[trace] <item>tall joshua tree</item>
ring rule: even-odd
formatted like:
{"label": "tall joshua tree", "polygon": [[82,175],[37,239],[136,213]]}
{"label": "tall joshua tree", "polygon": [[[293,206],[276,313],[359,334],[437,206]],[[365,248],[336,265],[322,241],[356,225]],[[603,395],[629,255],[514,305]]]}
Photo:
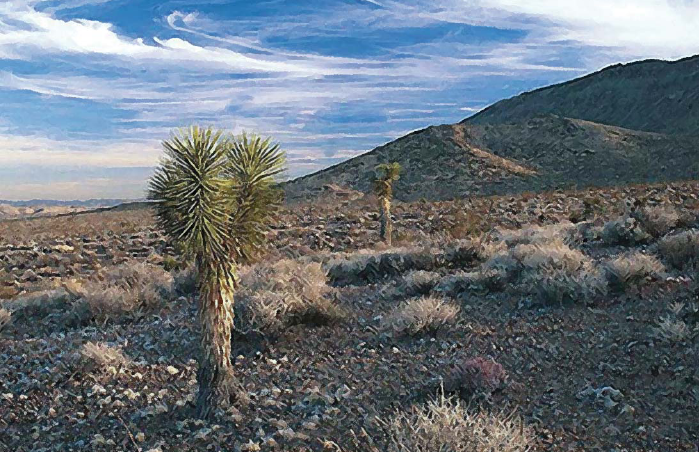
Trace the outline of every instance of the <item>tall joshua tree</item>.
{"label": "tall joshua tree", "polygon": [[381,225],[380,234],[385,243],[390,246],[392,242],[392,234],[393,228],[391,216],[391,203],[393,196],[393,185],[400,177],[401,166],[396,162],[377,165],[376,169],[376,178],[374,181],[374,190],[380,200],[381,214]]}
{"label": "tall joshua tree", "polygon": [[231,359],[231,347],[234,312],[234,293],[237,287],[237,265],[253,258],[264,243],[270,217],[279,205],[281,198],[273,177],[284,170],[285,156],[278,145],[256,136],[230,137],[219,131],[191,127],[179,131],[163,143],[165,155],[149,184],[149,198],[155,201],[158,224],[173,240],[180,244],[196,264],[199,293],[198,314],[201,330],[201,348],[198,376],[199,389],[196,407],[199,418],[209,418],[218,406],[231,402],[236,395],[235,380]]}

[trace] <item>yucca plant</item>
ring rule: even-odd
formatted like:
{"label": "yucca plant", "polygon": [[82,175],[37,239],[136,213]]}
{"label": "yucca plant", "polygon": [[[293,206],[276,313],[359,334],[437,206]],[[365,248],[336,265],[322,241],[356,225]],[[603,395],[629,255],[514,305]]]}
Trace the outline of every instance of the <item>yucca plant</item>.
{"label": "yucca plant", "polygon": [[264,244],[270,218],[281,202],[280,192],[276,189],[275,176],[284,170],[285,154],[271,140],[253,136],[232,137],[221,132],[194,126],[175,133],[163,143],[165,155],[150,182],[149,199],[155,201],[156,216],[160,227],[174,240],[195,263],[199,296],[198,313],[201,329],[201,350],[198,375],[199,389],[196,407],[199,418],[209,418],[216,408],[235,399],[235,379],[231,359],[231,338],[234,314],[234,293],[237,287],[237,266],[255,257]]}
{"label": "yucca plant", "polygon": [[391,247],[392,239],[392,235],[393,227],[391,217],[391,203],[393,196],[393,185],[400,177],[401,166],[396,162],[377,165],[375,169],[376,173],[376,177],[374,181],[374,191],[379,198],[381,213],[381,218],[380,235],[387,245]]}

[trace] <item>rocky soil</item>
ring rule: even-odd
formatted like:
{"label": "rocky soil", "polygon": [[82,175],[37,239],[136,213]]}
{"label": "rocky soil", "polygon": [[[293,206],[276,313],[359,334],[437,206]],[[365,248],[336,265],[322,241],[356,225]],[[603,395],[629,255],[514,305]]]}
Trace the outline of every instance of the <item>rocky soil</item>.
{"label": "rocky soil", "polygon": [[[479,357],[501,364],[508,381],[472,407],[487,411],[502,410],[520,417],[525,428],[533,430],[532,450],[595,451],[695,451],[699,440],[699,355],[696,271],[690,268],[668,270],[667,275],[621,293],[615,292],[581,303],[562,305],[543,303],[513,286],[498,291],[473,288],[443,294],[459,307],[458,322],[428,334],[407,337],[384,329],[384,321],[409,295],[396,289],[407,275],[401,271],[352,285],[332,287],[327,297],[348,313],[344,320],[330,324],[295,324],[276,335],[256,338],[237,336],[234,353],[236,369],[248,400],[205,423],[191,418],[191,399],[195,395],[197,335],[192,295],[177,295],[146,312],[106,322],[69,322],[65,313],[78,301],[69,281],[88,279],[120,264],[144,262],[157,266],[168,265],[177,252],[154,226],[148,209],[138,209],[0,223],[0,308],[14,309],[38,298],[38,306],[13,312],[12,322],[0,329],[0,451],[139,450],[143,451],[198,450],[379,451],[392,450],[385,421],[414,404],[422,404],[440,392],[440,385],[460,364]],[[398,249],[431,249],[458,239],[496,236],[499,228],[515,229],[570,220],[598,228],[637,206],[670,205],[683,213],[683,231],[695,227],[699,203],[699,182],[479,198],[455,202],[399,203],[394,207]],[[269,263],[286,257],[327,263],[336,258],[360,256],[359,250],[383,251],[377,243],[378,218],[373,201],[367,197],[343,200],[335,195],[315,203],[294,206],[281,214],[270,235]],[[656,239],[631,245],[605,243],[595,236],[575,245],[597,264],[632,251],[653,253]],[[657,331],[664,319],[682,319],[689,332],[679,340],[664,340]],[[477,261],[455,266],[444,264],[433,270],[441,280],[478,269]],[[112,352],[98,347],[93,353],[87,344],[106,344]]]}

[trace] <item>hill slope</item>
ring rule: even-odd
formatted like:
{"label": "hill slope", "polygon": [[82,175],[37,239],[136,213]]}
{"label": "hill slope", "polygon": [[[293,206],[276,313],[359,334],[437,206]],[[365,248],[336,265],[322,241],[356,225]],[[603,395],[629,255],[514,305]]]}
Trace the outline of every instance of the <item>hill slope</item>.
{"label": "hill slope", "polygon": [[699,135],[699,56],[676,61],[650,60],[612,66],[584,77],[524,94],[499,102],[466,120],[473,124],[497,124],[520,121],[541,114],[552,114],[631,129],[671,134],[690,134]]}
{"label": "hill slope", "polygon": [[396,197],[401,200],[430,199],[447,199],[472,195],[487,195],[578,186],[583,187],[690,179],[697,176],[699,169],[699,148],[697,140],[687,137],[634,131],[580,120],[548,115],[510,124],[485,125],[463,122],[458,124],[435,126],[416,132],[357,157],[322,171],[286,183],[287,197],[292,200],[314,197],[326,184],[335,184],[366,192],[370,189],[374,165],[388,161],[398,161],[405,170],[395,189]]}
{"label": "hill slope", "polygon": [[475,194],[500,194],[531,190],[654,182],[697,178],[699,171],[699,56],[672,62],[650,60],[610,67],[587,76],[504,100],[457,124],[430,127],[405,136],[365,154],[314,174],[297,179],[285,185],[290,200],[316,196],[324,185],[333,184],[365,192],[369,190],[374,167],[379,162],[398,161],[405,170],[395,192],[399,199],[446,199]]}

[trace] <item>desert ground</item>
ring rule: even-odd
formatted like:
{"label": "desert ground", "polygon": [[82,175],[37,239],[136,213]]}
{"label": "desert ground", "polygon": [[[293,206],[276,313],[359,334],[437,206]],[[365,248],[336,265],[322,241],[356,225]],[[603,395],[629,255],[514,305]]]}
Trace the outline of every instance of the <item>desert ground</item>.
{"label": "desert ground", "polygon": [[270,231],[268,253],[256,264],[240,269],[233,351],[235,370],[240,385],[236,402],[206,422],[193,417],[198,346],[198,331],[192,270],[178,258],[178,251],[155,226],[151,209],[142,205],[102,212],[0,222],[0,451],[393,451],[696,451],[699,441],[699,287],[696,264],[699,254],[699,181],[471,198],[458,201],[394,203],[395,238],[390,249],[379,241],[377,200],[331,189],[313,202],[284,207]]}

